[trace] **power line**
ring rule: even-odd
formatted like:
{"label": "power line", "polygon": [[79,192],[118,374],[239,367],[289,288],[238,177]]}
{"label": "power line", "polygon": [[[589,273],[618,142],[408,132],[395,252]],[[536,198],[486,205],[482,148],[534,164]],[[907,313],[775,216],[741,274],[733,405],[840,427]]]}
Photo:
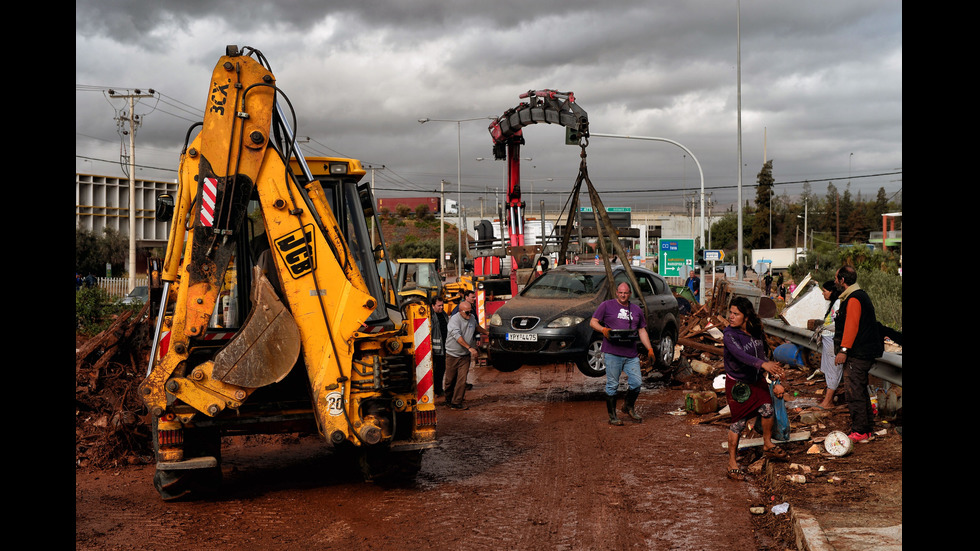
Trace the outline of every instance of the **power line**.
{"label": "power line", "polygon": [[[119,164],[119,160],[111,160],[101,159],[80,155],[76,155],[76,159],[84,160],[86,161],[103,162],[115,165]],[[135,164],[134,167],[142,169],[150,169],[176,173],[178,170],[174,168],[166,168],[147,165],[139,164]]]}

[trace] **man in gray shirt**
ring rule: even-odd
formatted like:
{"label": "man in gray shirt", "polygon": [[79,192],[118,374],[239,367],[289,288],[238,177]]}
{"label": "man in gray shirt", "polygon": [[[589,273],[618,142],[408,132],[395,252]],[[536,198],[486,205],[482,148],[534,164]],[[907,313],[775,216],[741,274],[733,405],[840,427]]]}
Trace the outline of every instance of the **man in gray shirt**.
{"label": "man in gray shirt", "polygon": [[448,324],[448,333],[445,346],[446,352],[445,392],[447,405],[453,409],[468,409],[463,403],[466,390],[466,382],[471,360],[478,355],[476,333],[488,334],[487,330],[479,325],[473,312],[473,305],[466,301],[462,301],[459,306],[458,312],[450,317]]}

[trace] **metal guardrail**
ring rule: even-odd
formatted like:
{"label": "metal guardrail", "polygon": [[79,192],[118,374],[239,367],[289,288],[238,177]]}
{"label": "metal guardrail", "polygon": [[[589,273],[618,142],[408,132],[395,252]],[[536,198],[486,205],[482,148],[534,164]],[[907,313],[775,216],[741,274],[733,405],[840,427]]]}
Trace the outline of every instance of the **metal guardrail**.
{"label": "metal guardrail", "polygon": [[[813,351],[820,351],[820,343],[811,340],[813,331],[790,325],[780,319],[764,319],[763,323],[768,334],[778,337]],[[877,359],[870,370],[870,374],[895,385],[902,386],[902,358],[901,354],[885,352],[883,356]]]}

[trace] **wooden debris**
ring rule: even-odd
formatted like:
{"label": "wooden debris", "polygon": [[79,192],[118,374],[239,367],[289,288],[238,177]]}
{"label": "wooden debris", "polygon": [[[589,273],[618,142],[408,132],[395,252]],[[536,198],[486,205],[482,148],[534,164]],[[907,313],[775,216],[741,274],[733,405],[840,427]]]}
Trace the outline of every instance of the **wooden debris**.
{"label": "wooden debris", "polygon": [[76,351],[76,467],[103,467],[124,464],[144,463],[153,460],[150,445],[150,429],[142,418],[145,414],[145,407],[136,390],[144,377],[152,329],[149,315],[149,303],[142,310],[134,315],[131,310],[121,314],[108,329],[83,343]]}

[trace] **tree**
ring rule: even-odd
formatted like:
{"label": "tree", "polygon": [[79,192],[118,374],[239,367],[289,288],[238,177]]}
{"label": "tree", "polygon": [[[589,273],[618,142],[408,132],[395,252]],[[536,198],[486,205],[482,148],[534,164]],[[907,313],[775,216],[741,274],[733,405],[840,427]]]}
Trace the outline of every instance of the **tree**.
{"label": "tree", "polygon": [[[823,214],[819,218],[819,223],[816,230],[833,236],[837,236],[837,218],[839,198],[839,192],[836,186],[832,182],[828,184],[827,193],[822,206],[821,210]],[[833,238],[836,243],[836,237]]]}
{"label": "tree", "polygon": [[[870,218],[868,205],[862,201],[858,201],[852,204],[849,214],[844,225],[847,228],[845,241],[853,243],[862,243],[867,242],[870,236],[870,232],[874,228],[869,223]],[[844,239],[844,233],[842,230],[842,239]]]}
{"label": "tree", "polygon": [[773,160],[767,160],[757,176],[756,215],[751,227],[750,242],[750,248],[769,248],[771,240],[770,222],[772,213],[772,201],[774,180],[772,174]]}
{"label": "tree", "polygon": [[850,218],[855,208],[855,204],[850,191],[850,184],[845,185],[845,192],[839,197],[837,219],[840,225],[840,229],[838,233],[838,244],[851,241],[852,239],[848,230],[847,222]]}
{"label": "tree", "polygon": [[[726,256],[734,257],[734,252],[737,248],[738,224],[738,220],[737,213],[732,212],[726,214],[711,226],[711,238],[713,248],[726,250]],[[743,218],[743,246],[749,226],[754,216],[750,215]]]}
{"label": "tree", "polygon": [[113,228],[106,227],[101,235],[97,235],[93,232],[80,228],[76,228],[76,271],[83,274],[104,274],[106,264],[111,264],[113,273],[118,274],[123,273],[129,250],[128,239]]}
{"label": "tree", "polygon": [[867,210],[868,216],[867,222],[869,227],[874,229],[880,229],[882,226],[882,215],[883,215],[889,212],[887,196],[883,187],[878,190],[875,201],[871,207]]}

